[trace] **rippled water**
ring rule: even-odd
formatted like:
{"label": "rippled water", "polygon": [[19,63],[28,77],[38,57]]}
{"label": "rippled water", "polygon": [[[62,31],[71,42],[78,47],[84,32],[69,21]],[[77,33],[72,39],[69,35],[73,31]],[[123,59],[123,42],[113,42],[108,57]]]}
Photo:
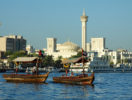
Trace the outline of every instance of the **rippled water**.
{"label": "rippled water", "polygon": [[2,77],[2,74],[4,73],[0,73],[0,100],[58,100],[63,99],[63,100],[67,99],[74,100],[112,100],[132,100],[132,73],[95,73],[95,77],[94,86],[87,86],[73,85],[61,84],[57,83],[57,84],[52,82],[52,77],[61,75],[63,73],[50,73],[50,74],[45,84],[35,84],[17,83],[9,83],[5,81]]}

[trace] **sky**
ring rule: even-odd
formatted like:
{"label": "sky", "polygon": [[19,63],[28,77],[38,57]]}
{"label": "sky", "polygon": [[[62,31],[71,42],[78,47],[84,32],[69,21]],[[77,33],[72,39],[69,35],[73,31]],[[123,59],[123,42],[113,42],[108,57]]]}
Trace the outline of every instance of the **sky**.
{"label": "sky", "polygon": [[90,38],[95,37],[105,37],[106,39],[106,48],[113,50],[115,50],[119,48],[126,49],[130,51],[132,51],[132,0],[0,0],[0,36],[13,35],[21,35],[27,40],[27,44],[33,45],[36,49],[40,49],[45,48],[47,47],[47,43],[46,38],[50,38],[52,37],[57,38],[57,43],[63,43],[69,40],[70,41],[81,46],[81,25],[80,16],[82,16],[83,10],[85,8],[85,12],[88,17],[87,28],[87,42],[90,42]]}

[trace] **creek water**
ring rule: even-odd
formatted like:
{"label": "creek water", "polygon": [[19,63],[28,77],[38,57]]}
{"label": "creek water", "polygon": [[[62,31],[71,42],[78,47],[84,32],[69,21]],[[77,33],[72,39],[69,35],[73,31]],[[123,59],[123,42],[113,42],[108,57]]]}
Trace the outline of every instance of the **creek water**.
{"label": "creek water", "polygon": [[65,73],[50,73],[48,78],[46,81],[46,83],[41,84],[37,84],[31,83],[33,84],[21,83],[11,83],[5,81],[2,76],[3,73],[0,73],[0,100],[113,100],[132,100],[132,73],[95,73],[95,78],[94,82],[92,86],[86,85],[85,86],[77,85],[64,84],[56,83],[53,82],[52,79],[53,76],[59,76]]}

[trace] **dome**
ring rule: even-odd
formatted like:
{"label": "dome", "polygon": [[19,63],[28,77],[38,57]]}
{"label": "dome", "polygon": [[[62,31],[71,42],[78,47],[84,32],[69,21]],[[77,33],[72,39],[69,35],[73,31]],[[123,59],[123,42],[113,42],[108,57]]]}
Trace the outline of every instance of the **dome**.
{"label": "dome", "polygon": [[66,42],[62,44],[61,43],[60,50],[61,51],[70,51],[68,52],[72,51],[70,52],[74,51],[77,51],[79,48],[79,46],[69,41]]}
{"label": "dome", "polygon": [[66,46],[75,46],[76,48],[77,45],[69,41],[66,42],[61,45]]}

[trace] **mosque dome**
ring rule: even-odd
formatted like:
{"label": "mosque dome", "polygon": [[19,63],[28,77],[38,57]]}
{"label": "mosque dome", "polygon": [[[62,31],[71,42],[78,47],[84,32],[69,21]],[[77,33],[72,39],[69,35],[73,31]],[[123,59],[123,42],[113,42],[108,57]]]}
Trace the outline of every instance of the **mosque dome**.
{"label": "mosque dome", "polygon": [[61,44],[59,48],[61,52],[71,52],[78,51],[79,47],[78,45],[73,43],[69,41],[66,42],[62,44]]}

